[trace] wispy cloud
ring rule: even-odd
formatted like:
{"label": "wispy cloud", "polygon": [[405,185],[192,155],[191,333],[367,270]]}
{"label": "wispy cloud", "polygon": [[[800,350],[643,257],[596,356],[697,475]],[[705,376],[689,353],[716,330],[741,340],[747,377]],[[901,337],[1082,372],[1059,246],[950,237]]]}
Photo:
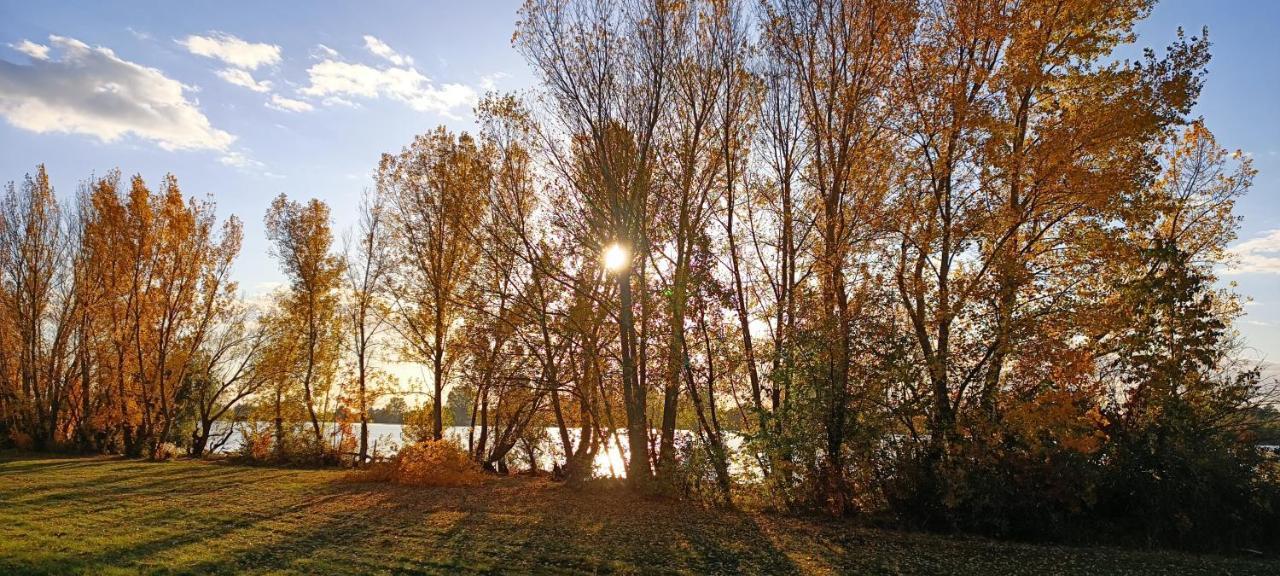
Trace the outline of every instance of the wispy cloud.
{"label": "wispy cloud", "polygon": [[281,48],[277,45],[262,43],[251,43],[232,35],[221,32],[211,32],[208,36],[192,35],[176,41],[193,54],[220,60],[232,66],[248,70],[255,70],[261,66],[278,64],[281,59]]}
{"label": "wispy cloud", "polygon": [[34,60],[48,60],[50,47],[24,39],[18,45],[10,44],[8,45],[17,51],[26,55]]}
{"label": "wispy cloud", "polygon": [[411,66],[415,63],[412,58],[397,52],[384,42],[370,34],[363,36],[366,49],[375,55],[387,60],[394,65],[402,67],[407,66]]}
{"label": "wispy cloud", "polygon": [[496,89],[499,82],[511,76],[503,71],[491,74],[481,76],[479,83],[480,88],[485,91],[492,91]]}
{"label": "wispy cloud", "polygon": [[240,151],[231,151],[219,158],[219,162],[224,165],[245,170],[252,169],[260,169],[264,167],[264,164],[252,158],[245,153]]}
{"label": "wispy cloud", "polygon": [[1236,256],[1237,261],[1228,272],[1233,273],[1247,273],[1280,274],[1280,228],[1263,232],[1258,236],[1240,243],[1229,249]]}
{"label": "wispy cloud", "polygon": [[139,31],[132,27],[126,27],[126,29],[132,36],[138,40],[143,41],[149,41],[153,39],[153,37],[150,33],[143,31]]}
{"label": "wispy cloud", "polygon": [[288,98],[274,93],[266,104],[267,107],[288,112],[308,112],[314,110],[314,106],[306,101]]}
{"label": "wispy cloud", "polygon": [[236,137],[214,127],[186,92],[194,90],[158,70],[119,58],[112,50],[101,46],[92,47],[76,39],[51,35],[49,52],[39,51],[45,58],[33,58],[28,66],[0,60],[0,114],[16,127],[38,133],[56,132],[86,134],[107,142],[114,141],[127,134],[152,141],[167,150],[190,149],[227,150]]}
{"label": "wispy cloud", "polygon": [[247,88],[253,91],[263,93],[269,92],[272,88],[272,82],[265,80],[259,81],[254,79],[250,72],[239,68],[225,68],[216,72],[217,76],[222,79],[231,84]]}
{"label": "wispy cloud", "polygon": [[300,90],[302,95],[319,99],[327,105],[354,105],[353,100],[386,98],[404,103],[416,110],[432,112],[457,118],[457,111],[474,103],[477,98],[476,90],[463,84],[451,83],[437,85],[412,66],[412,60],[399,54],[373,37],[366,36],[366,48],[393,63],[401,61],[401,65],[379,67],[343,61],[334,53],[308,68],[309,85]]}
{"label": "wispy cloud", "polygon": [[315,48],[313,49],[311,54],[312,58],[320,60],[325,59],[336,59],[340,57],[339,53],[334,49],[323,44],[317,44]]}

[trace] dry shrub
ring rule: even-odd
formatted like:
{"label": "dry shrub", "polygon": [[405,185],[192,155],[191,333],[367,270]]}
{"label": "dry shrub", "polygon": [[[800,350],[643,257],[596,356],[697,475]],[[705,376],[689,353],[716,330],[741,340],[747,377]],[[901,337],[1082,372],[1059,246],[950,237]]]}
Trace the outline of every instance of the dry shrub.
{"label": "dry shrub", "polygon": [[34,443],[33,439],[30,435],[15,429],[10,431],[9,436],[13,447],[19,450],[24,451],[30,450],[34,447]]}
{"label": "dry shrub", "polygon": [[252,426],[247,426],[242,431],[242,441],[239,451],[242,457],[255,461],[266,461],[273,456],[274,438],[273,430],[269,428],[260,428]]}
{"label": "dry shrub", "polygon": [[389,462],[375,464],[357,474],[355,480],[373,482],[390,482],[403,485],[424,486],[469,486],[483,483],[483,474],[478,466],[456,442],[448,440],[428,440],[407,445]]}
{"label": "dry shrub", "polygon": [[176,459],[180,454],[180,449],[173,442],[165,442],[157,446],[154,452],[152,459],[158,461],[166,461]]}

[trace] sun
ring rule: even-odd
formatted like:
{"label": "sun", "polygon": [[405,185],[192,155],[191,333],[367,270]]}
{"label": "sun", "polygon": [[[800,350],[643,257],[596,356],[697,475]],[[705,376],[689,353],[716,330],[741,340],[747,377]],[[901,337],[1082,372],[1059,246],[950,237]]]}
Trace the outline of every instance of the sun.
{"label": "sun", "polygon": [[607,270],[615,272],[620,271],[627,267],[630,262],[630,256],[626,248],[619,244],[615,243],[610,245],[604,250],[603,257],[604,266]]}

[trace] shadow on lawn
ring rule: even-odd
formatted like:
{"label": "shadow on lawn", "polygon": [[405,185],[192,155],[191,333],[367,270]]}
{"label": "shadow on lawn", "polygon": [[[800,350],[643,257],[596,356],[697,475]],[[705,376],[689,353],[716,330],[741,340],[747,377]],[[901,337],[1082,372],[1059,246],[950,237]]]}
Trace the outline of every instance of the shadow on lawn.
{"label": "shadow on lawn", "polygon": [[584,495],[540,481],[521,479],[495,479],[478,488],[412,488],[379,484],[333,482],[323,487],[299,514],[299,521],[276,541],[232,551],[192,566],[194,572],[221,572],[247,569],[292,570],[309,573],[365,572],[486,573],[589,573],[616,572],[724,574],[755,573],[784,574],[800,572],[748,515],[725,511],[705,511],[675,502],[641,500],[619,490]]}
{"label": "shadow on lawn", "polygon": [[1203,557],[1153,550],[1076,549],[856,528],[842,522],[704,509],[686,502],[636,497],[620,488],[594,486],[580,490],[530,478],[491,478],[483,486],[464,488],[418,488],[346,481],[344,472],[239,466],[192,462],[161,463],[99,458],[71,460],[40,455],[24,460],[0,459],[0,574],[133,573],[227,574],[248,572],[319,573],[592,573],[791,574],[805,572],[931,574],[1153,573],[1276,574],[1275,563],[1242,559]]}
{"label": "shadow on lawn", "polygon": [[165,464],[99,459],[74,463],[50,459],[20,465],[0,464],[0,476],[22,476],[26,482],[12,491],[0,486],[0,498],[12,504],[13,518],[36,519],[60,529],[39,533],[48,545],[21,548],[23,556],[0,559],[0,572],[8,574],[99,572],[111,568],[142,572],[221,573],[282,570],[304,573],[598,573],[603,572],[800,573],[750,515],[724,510],[705,510],[675,501],[640,499],[615,488],[582,493],[543,481],[524,478],[490,479],[484,486],[468,488],[417,488],[337,480],[334,473],[190,463]]}
{"label": "shadow on lawn", "polygon": [[799,572],[760,529],[750,515],[724,510],[704,510],[690,504],[664,500],[640,499],[623,490],[610,489],[584,493],[537,479],[492,479],[481,488],[416,488],[377,484],[333,484],[329,490],[347,494],[346,498],[364,500],[368,521],[363,524],[377,527],[365,542],[375,546],[407,541],[413,548],[436,549],[428,556],[411,550],[397,550],[408,563],[428,559],[430,564],[467,568],[508,570],[520,572],[553,570],[590,572],[613,571],[720,573],[792,573]]}

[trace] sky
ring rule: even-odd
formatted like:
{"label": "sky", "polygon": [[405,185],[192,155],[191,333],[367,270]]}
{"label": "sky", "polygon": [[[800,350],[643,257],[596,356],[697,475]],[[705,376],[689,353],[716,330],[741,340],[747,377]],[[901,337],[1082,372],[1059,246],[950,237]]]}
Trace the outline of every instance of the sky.
{"label": "sky", "polygon": [[[331,205],[337,232],[353,226],[356,206],[382,153],[397,151],[416,135],[443,123],[456,130],[475,129],[471,107],[482,93],[532,88],[535,77],[511,44],[519,1],[427,2],[39,2],[0,0],[0,182],[16,181],[44,162],[61,197],[72,196],[81,182],[116,168],[158,185],[166,172],[176,174],[185,193],[216,200],[221,218],[234,213],[245,222],[245,240],[234,273],[247,296],[265,293],[283,280],[268,253],[262,218],[271,199],[282,192],[294,198],[318,198]],[[1213,46],[1208,81],[1194,114],[1202,117],[1223,146],[1249,154],[1259,172],[1251,192],[1236,207],[1245,218],[1234,249],[1242,265],[1223,272],[1222,279],[1250,300],[1238,327],[1253,358],[1280,363],[1280,95],[1280,3],[1267,0],[1165,0],[1137,27],[1138,43],[1118,56],[1137,56],[1143,46],[1163,52],[1180,26],[1196,36],[1207,25]]]}

